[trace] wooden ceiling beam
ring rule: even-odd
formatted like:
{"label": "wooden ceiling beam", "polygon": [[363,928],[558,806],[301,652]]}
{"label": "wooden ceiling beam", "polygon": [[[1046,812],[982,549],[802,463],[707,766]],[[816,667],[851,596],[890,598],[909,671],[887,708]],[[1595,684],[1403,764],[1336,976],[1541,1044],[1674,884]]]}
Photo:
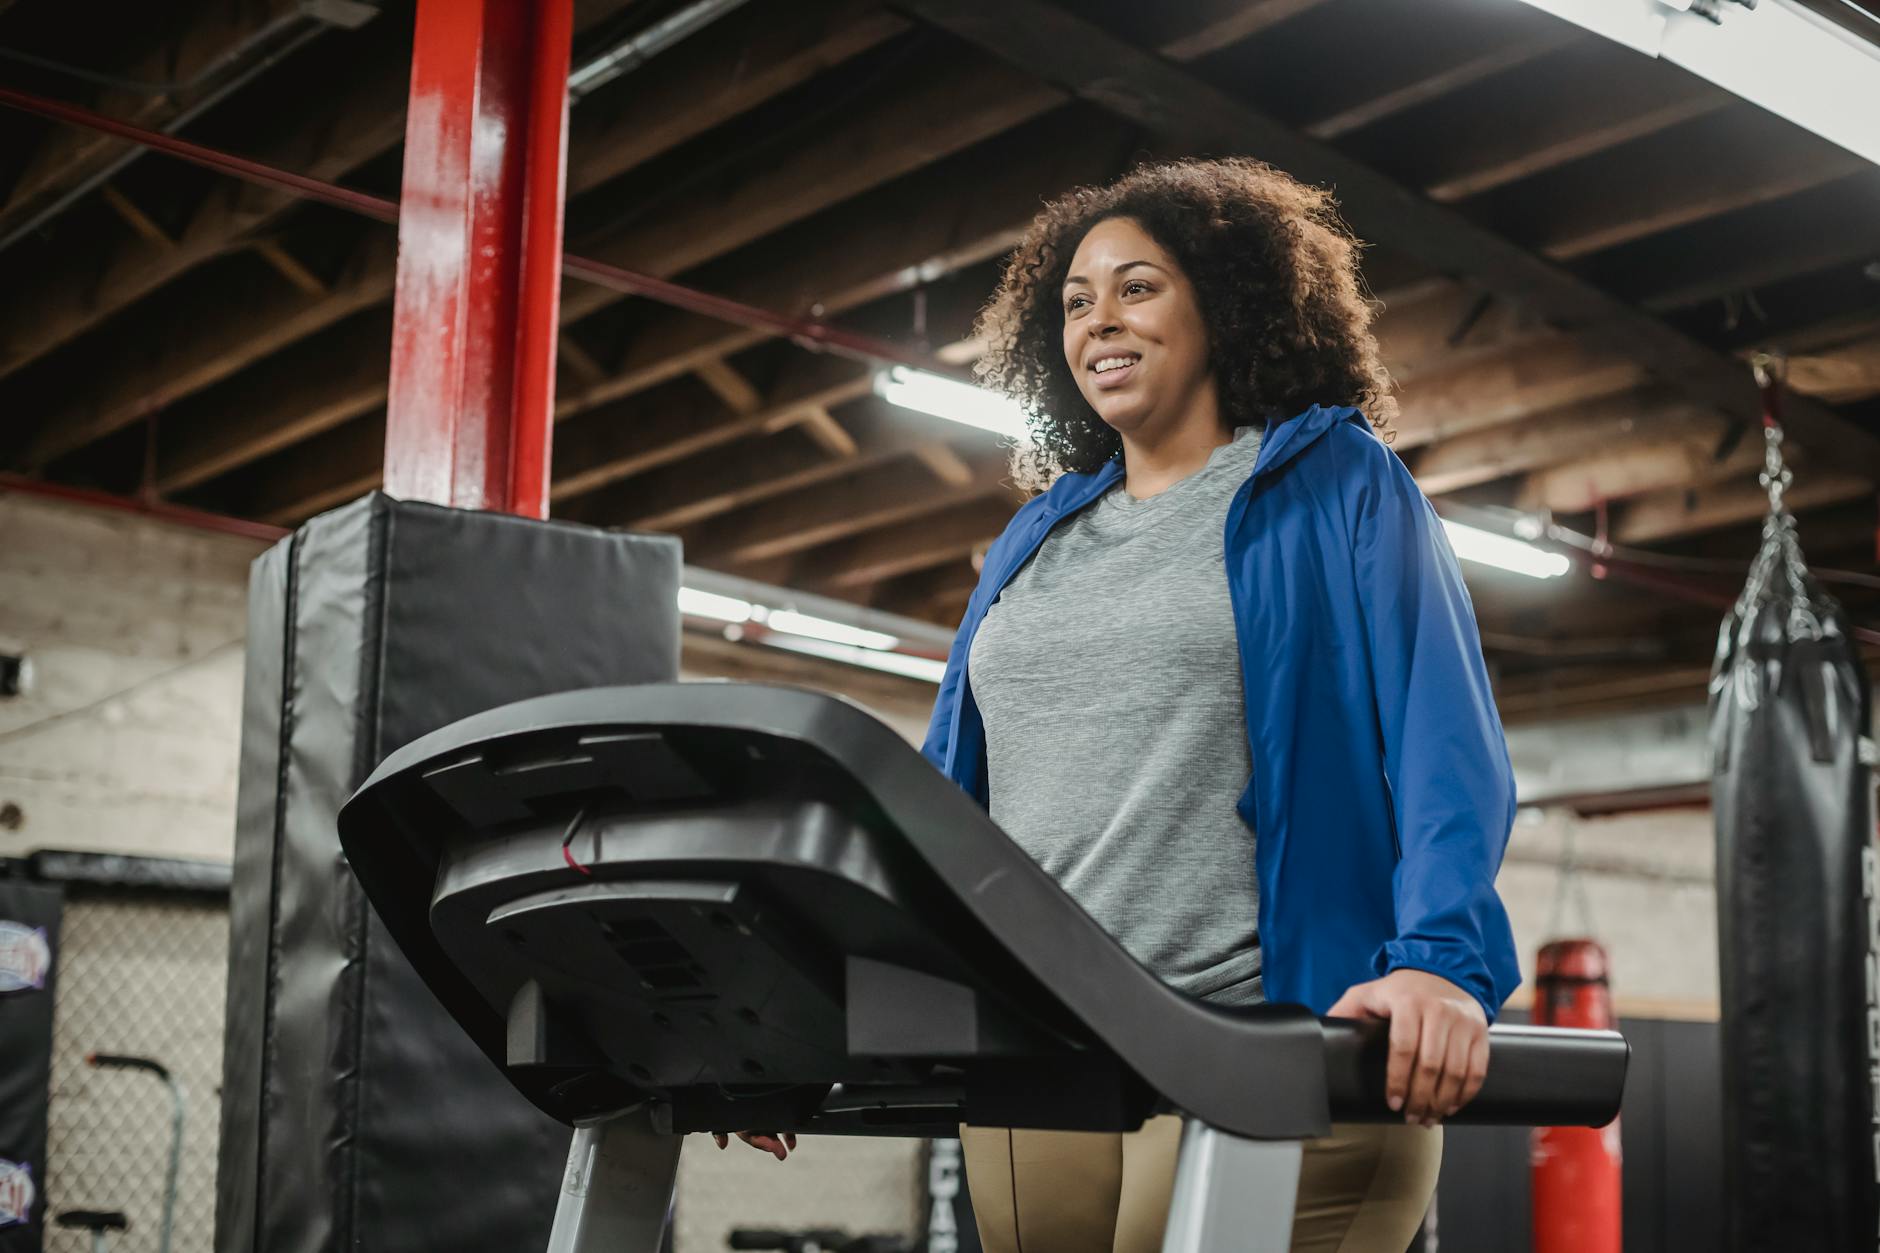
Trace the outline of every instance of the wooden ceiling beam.
{"label": "wooden ceiling beam", "polygon": [[[344,296],[310,299],[303,294],[234,310],[240,316],[212,317],[206,327],[167,314],[174,328],[165,351],[140,360],[101,395],[84,397],[42,417],[24,455],[9,460],[31,470],[141,418],[150,408],[140,398],[157,397],[166,405],[370,304],[391,301],[395,278],[395,252],[386,233],[387,247],[353,270]],[[577,111],[577,132],[597,136],[583,142],[582,153],[616,171],[621,168],[612,153],[615,143],[646,155],[648,133],[674,142],[725,120],[754,102],[753,92],[736,84],[740,48],[702,40],[719,69],[706,80],[730,84],[716,96],[698,92],[690,82],[661,77],[633,95],[635,108],[651,119],[693,111],[693,121],[685,126],[640,124],[631,112],[611,118],[612,125],[582,132]],[[835,4],[820,29],[828,39],[800,49],[789,70],[771,66],[759,77],[778,91],[830,65],[834,51],[857,46],[854,33],[837,19],[853,8]],[[402,105],[409,63],[392,80],[398,92],[389,114],[383,104],[371,121],[392,131],[391,143],[403,136]],[[577,317],[583,294],[603,289],[571,285],[563,291],[563,321]],[[570,164],[570,184],[586,180],[588,167]],[[721,229],[737,230],[726,211],[715,216]],[[226,246],[231,233],[215,231],[218,248]],[[682,209],[667,219],[700,217]],[[701,238],[711,234],[710,221],[700,223]],[[776,181],[757,180],[761,186],[776,192]],[[688,52],[690,66],[700,67],[697,52]],[[673,57],[692,48],[690,42],[673,51]]]}
{"label": "wooden ceiling beam", "polygon": [[387,398],[387,361],[391,336],[391,310],[380,308],[338,328],[294,344],[264,368],[246,371],[202,396],[209,406],[188,402],[159,418],[155,476],[158,493],[165,496],[185,491],[384,406]]}
{"label": "wooden ceiling beam", "polygon": [[868,393],[872,388],[871,372],[846,359],[817,356],[796,363],[766,398],[763,407],[745,415],[727,410],[716,397],[687,383],[666,385],[664,402],[651,404],[635,399],[603,407],[558,427],[554,439],[554,479],[550,498],[560,501],[737,440],[764,434],[778,418],[821,406],[837,405]]}
{"label": "wooden ceiling beam", "polygon": [[1402,451],[1517,420],[1556,407],[1621,394],[1647,381],[1647,369],[1638,361],[1609,351],[1589,347],[1573,337],[1558,335],[1534,344],[1524,344],[1506,353],[1441,372],[1419,376],[1401,389],[1395,444]]}
{"label": "wooden ceiling beam", "polygon": [[165,308],[142,307],[134,312],[135,347],[112,359],[113,368],[71,380],[59,405],[45,412],[29,441],[9,459],[30,470],[40,470],[53,461],[174,404],[351,315],[383,302],[391,293],[386,277],[395,258],[396,241],[389,231],[371,228],[346,270],[325,296],[312,297],[265,268],[231,274],[214,302],[186,319]]}
{"label": "wooden ceiling beam", "polygon": [[[761,254],[747,259],[743,252],[696,276],[701,286],[762,308],[832,317],[858,306],[996,256],[1010,248],[1045,197],[1068,187],[1108,178],[1126,161],[1135,141],[1127,130],[1085,110],[1063,110],[849,201],[765,243]],[[563,415],[626,396],[772,338],[769,333],[732,326],[701,316],[666,312],[635,337],[608,383],[563,395],[558,404]]]}
{"label": "wooden ceiling beam", "polygon": [[1602,504],[1666,490],[1699,488],[1733,479],[1753,482],[1764,460],[1760,437],[1745,437],[1719,456],[1727,422],[1717,419],[1709,423],[1696,423],[1691,431],[1677,438],[1652,440],[1637,438],[1599,453],[1535,471],[1527,476],[1515,498],[1516,508],[1565,514],[1589,511]]}
{"label": "wooden ceiling beam", "polygon": [[[1493,198],[1506,203],[1535,249],[1554,260],[1568,261],[1823,185],[1869,167],[1859,156],[1801,131],[1785,119],[1742,103],[1661,135],[1646,147],[1613,151],[1573,179],[1540,179]],[[1499,221],[1508,212],[1499,205],[1490,210]]]}
{"label": "wooden ceiling beam", "polygon": [[1667,387],[1654,387],[1570,404],[1539,412],[1521,421],[1506,423],[1441,440],[1422,449],[1410,463],[1423,492],[1435,496],[1579,458],[1670,432],[1682,432],[1693,422],[1709,430],[1723,427],[1723,420],[1688,402]]}
{"label": "wooden ceiling beam", "polygon": [[837,460],[800,429],[745,440],[614,483],[591,493],[569,497],[555,515],[592,523],[650,530],[677,530],[749,506],[756,502],[852,474],[856,468],[908,455],[923,462],[939,484],[957,488],[972,482],[973,466],[955,450],[955,443],[980,453],[996,452],[996,437],[969,429],[891,410],[885,406],[862,404],[845,407],[841,421],[857,447],[853,459]]}
{"label": "wooden ceiling beam", "polygon": [[[973,568],[969,553],[967,560],[942,564],[885,580],[868,590],[869,605],[888,612],[929,619],[940,616],[945,609],[968,598],[977,586],[979,572]],[[958,615],[954,614],[951,621],[957,621]]]}
{"label": "wooden ceiling beam", "polygon": [[[1645,546],[1761,518],[1768,510],[1767,492],[1753,481],[1695,489],[1674,488],[1637,497],[1616,514],[1610,529],[1613,543]],[[1785,498],[1791,510],[1801,511],[1875,495],[1875,485],[1870,479],[1842,472],[1832,472],[1825,466],[1809,474],[1799,474]]]}
{"label": "wooden ceiling beam", "polygon": [[963,489],[936,488],[931,472],[916,460],[907,457],[876,467],[864,467],[847,476],[765,501],[749,509],[707,522],[684,533],[689,559],[712,568],[734,567],[786,556],[935,511],[950,504],[1002,495],[1009,497],[1008,513],[1019,501],[1015,490],[998,482],[1004,466],[1002,455],[981,455],[974,482]]}
{"label": "wooden ceiling beam", "polygon": [[817,547],[798,555],[793,584],[833,595],[850,595],[872,584],[953,563],[970,570],[970,558],[975,547],[997,538],[1012,517],[1019,500],[1011,492],[999,492],[989,497],[964,500],[923,511],[905,519],[832,544]]}
{"label": "wooden ceiling beam", "polygon": [[1544,25],[1533,35],[1483,51],[1458,62],[1438,68],[1425,76],[1305,125],[1305,133],[1321,141],[1335,139],[1539,59],[1583,37],[1565,22]]}
{"label": "wooden ceiling beam", "polygon": [[[1481,101],[1461,96],[1444,105],[1437,116],[1419,121],[1436,127],[1448,141],[1430,157],[1424,192],[1438,203],[1452,203],[1499,188],[1677,126],[1722,108],[1737,98],[1690,75],[1672,74],[1600,39],[1588,39],[1524,71],[1519,82],[1497,84],[1516,99],[1511,108],[1485,107]],[[1584,90],[1588,82],[1600,83],[1598,91]]]}
{"label": "wooden ceiling beam", "polygon": [[[139,82],[182,84],[178,89],[153,94],[125,86],[103,88],[89,104],[94,111],[150,129],[173,130],[229,93],[274,60],[307,41],[323,28],[296,0],[259,0],[253,3],[212,5],[193,11],[197,21],[165,43],[140,49],[135,59],[119,68],[120,77]],[[122,141],[94,131],[62,126],[49,130],[42,146],[33,154],[0,209],[0,239],[7,238],[55,210],[63,199],[103,178],[140,153]]]}
{"label": "wooden ceiling beam", "polygon": [[[82,279],[74,276],[70,251],[50,248],[30,265],[0,305],[0,379],[90,329],[188,271],[236,247],[300,201],[291,194],[231,180],[219,182],[175,237],[163,242],[143,232],[129,239],[97,241]],[[409,46],[387,29],[380,39],[361,48],[359,60],[338,87],[338,99],[280,129],[252,154],[258,160],[319,179],[336,181],[402,140],[404,101],[409,79]],[[237,5],[229,11],[247,11],[253,6]]]}
{"label": "wooden ceiling beam", "polygon": [[[1532,305],[1558,324],[1572,328],[1597,346],[1632,358],[1699,398],[1747,421],[1759,418],[1760,396],[1740,365],[1654,317],[1594,287],[1531,251],[1394,181],[1323,142],[1303,135],[1168,62],[1047,0],[902,0],[902,9],[1156,131],[1220,152],[1252,152],[1301,178],[1337,187],[1342,212],[1363,236],[1416,257],[1432,268]],[[1796,441],[1832,450],[1863,472],[1880,477],[1880,438],[1819,403],[1802,402],[1788,413],[1788,425]]]}
{"label": "wooden ceiling beam", "polygon": [[569,139],[567,192],[571,196],[590,190],[786,92],[909,29],[909,22],[869,0],[794,0],[789,5],[751,4],[717,21],[704,36],[689,38],[580,102]]}

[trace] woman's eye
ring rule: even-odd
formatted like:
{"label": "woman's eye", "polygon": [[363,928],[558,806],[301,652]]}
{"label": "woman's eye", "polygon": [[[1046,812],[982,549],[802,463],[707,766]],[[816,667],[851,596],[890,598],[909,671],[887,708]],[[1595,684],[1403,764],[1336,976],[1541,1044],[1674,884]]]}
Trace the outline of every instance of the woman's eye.
{"label": "woman's eye", "polygon": [[1087,298],[1081,295],[1071,297],[1067,300],[1066,305],[1067,310],[1076,310],[1083,304],[1088,303]]}
{"label": "woman's eye", "polygon": [[1123,291],[1126,296],[1148,291],[1149,288],[1147,283],[1141,280],[1133,280],[1125,284]]}

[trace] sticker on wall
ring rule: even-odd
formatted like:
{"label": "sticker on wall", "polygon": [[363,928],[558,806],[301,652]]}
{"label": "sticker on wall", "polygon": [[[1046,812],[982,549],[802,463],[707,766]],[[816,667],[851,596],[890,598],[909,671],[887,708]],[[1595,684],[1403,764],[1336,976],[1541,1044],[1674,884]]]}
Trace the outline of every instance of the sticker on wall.
{"label": "sticker on wall", "polygon": [[0,1158],[0,1228],[27,1223],[31,1219],[36,1193],[29,1164]]}
{"label": "sticker on wall", "polygon": [[46,929],[25,926],[16,922],[0,920],[0,993],[18,992],[31,989],[42,990],[52,963]]}

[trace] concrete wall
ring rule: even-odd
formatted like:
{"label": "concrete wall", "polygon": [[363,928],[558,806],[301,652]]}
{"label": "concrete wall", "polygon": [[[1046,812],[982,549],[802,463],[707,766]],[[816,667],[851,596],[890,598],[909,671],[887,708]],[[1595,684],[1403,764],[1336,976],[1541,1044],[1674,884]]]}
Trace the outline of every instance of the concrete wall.
{"label": "concrete wall", "polygon": [[35,684],[26,695],[0,700],[0,809],[10,803],[20,811],[16,830],[0,826],[0,856],[49,847],[227,860],[232,852],[247,565],[264,545],[87,507],[0,494],[0,651],[26,654],[34,666]]}

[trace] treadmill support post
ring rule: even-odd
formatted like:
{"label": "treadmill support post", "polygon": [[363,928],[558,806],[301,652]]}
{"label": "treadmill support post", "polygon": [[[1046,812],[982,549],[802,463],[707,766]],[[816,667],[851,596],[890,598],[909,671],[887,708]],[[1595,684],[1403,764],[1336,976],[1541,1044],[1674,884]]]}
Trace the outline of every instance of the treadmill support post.
{"label": "treadmill support post", "polygon": [[1255,1141],[1225,1133],[1192,1117],[1185,1122],[1162,1253],[1208,1253],[1213,1250],[1235,1249],[1250,1253],[1285,1253],[1291,1247],[1294,1210],[1303,1149],[1299,1141]]}
{"label": "treadmill support post", "polygon": [[656,1253],[667,1221],[683,1136],[656,1131],[649,1104],[602,1121],[580,1125],[574,1131],[546,1253]]}

